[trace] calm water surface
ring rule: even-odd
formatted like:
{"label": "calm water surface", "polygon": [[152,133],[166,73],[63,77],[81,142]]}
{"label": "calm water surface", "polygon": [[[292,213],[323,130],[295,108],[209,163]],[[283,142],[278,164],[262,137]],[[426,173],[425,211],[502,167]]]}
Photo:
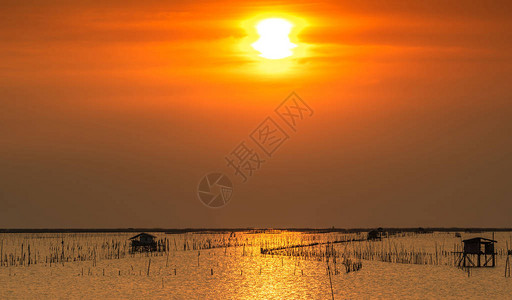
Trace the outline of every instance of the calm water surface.
{"label": "calm water surface", "polygon": [[[76,261],[49,264],[45,260],[46,252],[59,251],[58,242],[66,238],[81,242],[81,251],[86,251],[86,245],[101,244],[112,237],[107,235],[65,236],[10,235],[2,234],[4,255],[19,248],[21,242],[25,248],[30,244],[32,255],[39,255],[39,263],[30,265],[0,267],[0,299],[75,299],[79,298],[134,299],[148,298],[171,299],[332,299],[326,261],[276,255],[260,255],[259,246],[233,247],[204,250],[178,250],[179,246],[167,254],[159,256],[138,255],[122,257],[118,259],[99,259],[95,261]],[[336,267],[339,272],[331,275],[334,299],[512,299],[512,278],[504,278],[505,256],[499,256],[497,268],[473,269],[470,277],[466,272],[449,265],[422,265],[391,263],[378,261],[362,260],[363,268],[357,272],[345,273],[341,265],[330,262],[331,271]],[[455,238],[452,234],[438,233],[418,236],[394,237],[378,243],[385,248],[391,245],[395,247],[421,248],[430,251],[434,247],[452,250],[454,244],[460,243],[460,238]],[[270,243],[276,243],[282,236],[290,243],[297,243],[297,237],[274,235],[269,238]],[[496,238],[504,248],[510,237],[510,233],[497,234]],[[260,242],[266,238],[256,235],[248,235],[241,238],[250,244],[248,239],[256,239]],[[334,236],[321,236],[313,239],[337,239]],[[124,241],[127,235],[114,235],[120,241]],[[106,254],[113,249],[97,247]],[[345,245],[337,244],[337,248],[344,251]],[[196,239],[207,238],[196,235]],[[48,250],[53,245],[56,249]]]}

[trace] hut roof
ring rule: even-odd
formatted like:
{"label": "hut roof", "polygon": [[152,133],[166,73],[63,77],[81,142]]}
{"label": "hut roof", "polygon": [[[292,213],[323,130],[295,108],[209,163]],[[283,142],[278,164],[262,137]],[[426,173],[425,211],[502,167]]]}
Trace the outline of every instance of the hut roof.
{"label": "hut roof", "polygon": [[498,242],[494,240],[481,237],[476,237],[474,238],[463,240],[464,243],[486,243],[484,244],[491,243],[496,243]]}
{"label": "hut roof", "polygon": [[156,238],[156,236],[149,234],[145,233],[142,233],[138,234],[130,238],[130,240],[138,238],[143,236],[147,236],[152,238]]}

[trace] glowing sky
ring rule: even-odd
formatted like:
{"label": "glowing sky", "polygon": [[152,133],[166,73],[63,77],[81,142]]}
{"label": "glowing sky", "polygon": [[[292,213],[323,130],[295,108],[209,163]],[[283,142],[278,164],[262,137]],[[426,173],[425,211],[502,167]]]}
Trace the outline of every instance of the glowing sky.
{"label": "glowing sky", "polygon": [[[154,1],[3,1],[0,17],[0,227],[131,227],[142,226],[183,227],[284,226],[304,227],[421,226],[511,226],[512,122],[512,9],[510,1],[481,1],[473,4],[460,1],[374,1],[330,2]],[[294,90],[315,110],[315,114],[246,185],[236,181],[232,203],[218,211],[202,206],[194,192],[203,174],[216,170],[228,172],[223,158]],[[298,53],[278,65],[269,65],[248,46],[255,41],[247,26],[266,16],[286,17],[300,25]]]}

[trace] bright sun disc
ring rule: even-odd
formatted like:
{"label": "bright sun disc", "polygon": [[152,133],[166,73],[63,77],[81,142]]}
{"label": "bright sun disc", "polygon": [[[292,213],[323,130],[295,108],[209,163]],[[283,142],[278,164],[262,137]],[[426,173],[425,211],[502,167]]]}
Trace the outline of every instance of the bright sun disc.
{"label": "bright sun disc", "polygon": [[252,44],[253,48],[261,53],[260,56],[269,59],[280,59],[288,57],[294,53],[290,50],[298,46],[290,41],[289,35],[293,27],[291,23],[283,19],[277,18],[264,19],[255,26],[260,37],[259,40]]}

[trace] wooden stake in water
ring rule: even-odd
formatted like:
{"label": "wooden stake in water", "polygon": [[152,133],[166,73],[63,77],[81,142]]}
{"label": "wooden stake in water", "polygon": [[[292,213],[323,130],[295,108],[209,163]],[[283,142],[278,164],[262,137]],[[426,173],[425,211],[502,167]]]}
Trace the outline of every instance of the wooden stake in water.
{"label": "wooden stake in water", "polygon": [[507,257],[505,267],[505,277],[509,277],[511,276],[510,263],[510,257],[512,254],[512,250],[509,250],[508,244],[508,240],[507,243]]}
{"label": "wooden stake in water", "polygon": [[509,257],[511,256],[507,255],[507,257],[505,267],[505,277],[510,277],[510,266]]}
{"label": "wooden stake in water", "polygon": [[330,286],[332,298],[334,300],[334,296],[332,282],[330,269],[329,264],[328,258],[326,261],[327,263],[328,274],[329,276]]}

